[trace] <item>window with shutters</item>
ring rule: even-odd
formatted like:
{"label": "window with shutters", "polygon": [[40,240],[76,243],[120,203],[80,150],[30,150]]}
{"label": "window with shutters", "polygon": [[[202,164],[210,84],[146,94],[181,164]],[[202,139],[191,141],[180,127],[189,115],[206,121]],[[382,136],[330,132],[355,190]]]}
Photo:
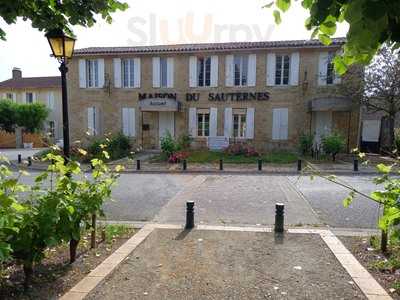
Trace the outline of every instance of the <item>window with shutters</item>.
{"label": "window with shutters", "polygon": [[125,88],[133,88],[134,86],[134,69],[135,71],[134,59],[122,59],[121,62],[121,72],[122,86]]}
{"label": "window with shutters", "polygon": [[47,103],[47,107],[51,110],[55,109],[54,108],[54,92],[49,92],[48,95]]}
{"label": "window with shutters", "polygon": [[131,137],[135,136],[135,109],[133,108],[124,107],[122,110],[122,131],[125,136]]}
{"label": "window with shutters", "polygon": [[290,56],[288,55],[276,55],[276,59],[275,78],[275,84],[278,85],[287,85],[289,84],[290,64]]}
{"label": "window with shutters", "polygon": [[286,108],[276,108],[278,109],[273,109],[273,129],[272,136],[273,140],[287,140],[288,138],[288,109]]}
{"label": "window with shutters", "polygon": [[94,88],[99,87],[99,71],[98,60],[94,59],[88,59],[90,60],[86,60],[86,79],[87,87],[90,88]]}
{"label": "window with shutters", "polygon": [[197,135],[200,137],[207,137],[209,136],[210,122],[210,114],[208,113],[198,113],[197,116],[197,127],[198,131]]}
{"label": "window with shutters", "polygon": [[247,55],[235,55],[234,58],[234,85],[237,86],[246,86],[248,82],[248,68],[249,56]]}
{"label": "window with shutters", "polygon": [[198,57],[197,62],[197,70],[198,86],[202,87],[205,86],[210,86],[211,84],[211,57]]}
{"label": "window with shutters", "polygon": [[167,58],[160,58],[160,83],[161,87],[168,87],[168,63]]}
{"label": "window with shutters", "polygon": [[246,114],[244,113],[235,113],[234,111],[233,118],[233,133],[234,137],[239,138],[244,138],[246,135]]}
{"label": "window with shutters", "polygon": [[27,92],[26,95],[26,103],[29,104],[33,103],[33,93],[29,92]]}
{"label": "window with shutters", "polygon": [[94,107],[89,107],[87,111],[88,113],[88,133],[93,136],[97,135],[97,128],[98,124],[96,124],[97,120],[97,115],[96,108]]}

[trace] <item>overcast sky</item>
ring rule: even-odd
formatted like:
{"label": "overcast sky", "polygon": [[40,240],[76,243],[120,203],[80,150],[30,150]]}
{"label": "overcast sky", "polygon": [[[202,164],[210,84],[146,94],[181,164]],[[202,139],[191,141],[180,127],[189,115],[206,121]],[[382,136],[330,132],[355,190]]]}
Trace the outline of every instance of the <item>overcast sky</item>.
{"label": "overcast sky", "polygon": [[[247,41],[301,39],[308,39],[311,34],[303,27],[307,14],[297,1],[288,13],[284,14],[282,23],[278,26],[274,24],[271,10],[262,8],[269,0],[262,1],[258,0],[249,1],[241,0],[184,0],[156,0],[136,1],[126,0],[131,7],[124,12],[113,14],[114,22],[110,25],[101,20],[91,28],[75,27],[74,32],[77,37],[76,48],[95,46],[124,46],[208,42]],[[0,27],[7,33],[7,42],[0,41],[0,81],[5,80],[11,77],[11,69],[16,66],[22,69],[24,77],[58,75],[58,64],[54,59],[49,57],[50,49],[43,33],[31,27],[29,22],[20,21],[13,25],[6,25],[0,16]],[[344,24],[338,28],[336,36],[344,36],[348,27]]]}

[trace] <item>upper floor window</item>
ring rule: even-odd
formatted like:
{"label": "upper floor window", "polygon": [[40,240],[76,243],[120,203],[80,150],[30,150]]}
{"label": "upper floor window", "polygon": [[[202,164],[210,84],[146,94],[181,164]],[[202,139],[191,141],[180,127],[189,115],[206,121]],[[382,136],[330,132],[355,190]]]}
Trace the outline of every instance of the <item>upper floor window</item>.
{"label": "upper floor window", "polygon": [[201,137],[207,137],[209,136],[210,122],[210,114],[208,113],[202,112],[197,114],[197,135]]}
{"label": "upper floor window", "polygon": [[245,86],[247,85],[248,77],[248,55],[235,55],[234,58],[234,85],[237,86]]}
{"label": "upper floor window", "polygon": [[210,86],[211,84],[211,57],[199,57],[197,61],[197,72],[198,86]]}
{"label": "upper floor window", "polygon": [[32,92],[27,92],[26,95],[26,103],[27,103],[29,104],[34,102],[34,96]]}
{"label": "upper floor window", "polygon": [[122,78],[122,83],[124,88],[133,88],[135,84],[133,83],[135,82],[134,79],[135,74],[134,67],[135,69],[134,60],[132,59],[123,59],[121,60]]}
{"label": "upper floor window", "polygon": [[287,85],[289,84],[290,64],[290,56],[288,55],[276,55],[275,70],[275,85]]}
{"label": "upper floor window", "polygon": [[326,83],[327,84],[333,84],[334,82],[335,75],[334,70],[334,65],[333,61],[334,55],[333,53],[329,53],[328,57],[327,66]]}
{"label": "upper floor window", "polygon": [[174,59],[170,57],[153,57],[153,87],[156,88],[172,88],[174,84]]}
{"label": "upper floor window", "polygon": [[94,59],[96,60],[86,60],[86,81],[87,87],[99,87],[99,67],[98,60]]}
{"label": "upper floor window", "polygon": [[319,62],[318,83],[320,85],[331,85],[340,83],[340,77],[335,73],[333,60],[335,56],[335,52],[321,52],[319,56]]}

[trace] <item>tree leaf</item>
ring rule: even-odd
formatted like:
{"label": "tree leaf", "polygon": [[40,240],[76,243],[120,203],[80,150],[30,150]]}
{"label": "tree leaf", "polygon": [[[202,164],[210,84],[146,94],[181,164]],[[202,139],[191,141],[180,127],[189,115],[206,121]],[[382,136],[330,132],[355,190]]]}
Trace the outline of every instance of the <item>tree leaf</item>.
{"label": "tree leaf", "polygon": [[275,18],[275,23],[279,25],[281,23],[281,19],[280,12],[278,10],[274,10],[273,12],[274,20]]}
{"label": "tree leaf", "polygon": [[291,0],[276,0],[276,5],[281,11],[285,12],[290,8],[291,4]]}

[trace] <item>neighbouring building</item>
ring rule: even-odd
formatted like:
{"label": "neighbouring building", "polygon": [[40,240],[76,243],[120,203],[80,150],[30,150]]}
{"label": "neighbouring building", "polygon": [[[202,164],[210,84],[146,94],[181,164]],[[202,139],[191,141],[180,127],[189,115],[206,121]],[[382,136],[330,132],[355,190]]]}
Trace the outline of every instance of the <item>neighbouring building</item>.
{"label": "neighbouring building", "polygon": [[156,149],[160,147],[160,139],[169,132],[176,137],[189,133],[194,139],[193,146],[217,148],[236,141],[246,141],[262,151],[278,149],[293,149],[297,147],[299,134],[314,133],[316,144],[320,144],[322,136],[337,130],[347,139],[347,149],[357,147],[359,138],[359,107],[357,102],[338,94],[337,86],[345,79],[335,75],[332,60],[335,53],[340,50],[345,39],[334,39],[330,46],[325,46],[315,40],[197,44],[132,47],[93,47],[76,50],[69,64],[68,83],[71,139],[83,141],[87,140],[87,132],[98,137],[110,133],[122,132],[133,139],[136,144],[146,149]]}
{"label": "neighbouring building", "polygon": [[56,76],[54,77],[23,77],[21,69],[17,68],[13,68],[12,73],[12,78],[4,81],[0,82],[0,99],[8,99],[18,103],[42,103],[46,105],[50,112],[45,124],[45,130],[49,138],[56,142],[62,139],[62,127],[61,82],[61,78]]}

